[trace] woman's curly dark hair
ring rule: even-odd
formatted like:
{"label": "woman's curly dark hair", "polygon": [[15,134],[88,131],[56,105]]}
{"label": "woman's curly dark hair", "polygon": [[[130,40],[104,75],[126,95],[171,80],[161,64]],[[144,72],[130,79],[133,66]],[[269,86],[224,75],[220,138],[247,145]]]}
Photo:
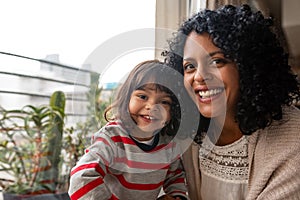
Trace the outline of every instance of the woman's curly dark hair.
{"label": "woman's curly dark hair", "polygon": [[288,55],[280,44],[276,35],[272,30],[273,22],[271,18],[265,18],[261,12],[252,11],[249,5],[245,5],[237,7],[230,5],[226,5],[214,11],[208,10],[201,11],[183,23],[174,38],[169,43],[169,50],[162,53],[167,64],[183,74],[182,59],[183,49],[187,36],[193,31],[199,34],[206,32],[210,35],[214,44],[224,52],[225,56],[233,60],[237,65],[240,78],[240,96],[237,107],[236,119],[243,134],[249,135],[259,129],[262,129],[270,125],[273,120],[278,120],[282,118],[282,105],[291,105],[294,99],[299,100],[299,84],[288,63]]}

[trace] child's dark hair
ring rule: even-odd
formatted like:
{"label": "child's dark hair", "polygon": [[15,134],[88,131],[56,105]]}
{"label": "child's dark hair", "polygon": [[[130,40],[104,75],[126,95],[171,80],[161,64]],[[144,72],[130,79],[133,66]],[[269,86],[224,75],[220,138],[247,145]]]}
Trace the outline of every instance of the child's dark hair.
{"label": "child's dark hair", "polygon": [[278,38],[271,28],[273,21],[269,18],[265,18],[261,12],[255,12],[247,5],[236,7],[230,5],[226,5],[214,11],[208,10],[204,10],[198,13],[181,25],[176,36],[169,44],[169,50],[162,53],[166,57],[165,61],[170,66],[183,74],[182,59],[183,49],[187,36],[194,31],[199,34],[204,33],[208,33],[212,39],[213,43],[223,51],[226,57],[236,62],[238,68],[240,80],[240,97],[237,104],[236,118],[243,133],[248,135],[259,129],[262,129],[270,125],[272,121],[282,119],[282,105],[291,105],[293,100],[299,101],[300,96],[299,91],[299,84],[296,79],[296,75],[292,73],[291,68],[288,63],[288,55],[281,46]]}
{"label": "child's dark hair", "polygon": [[108,121],[119,119],[123,122],[125,126],[130,129],[130,124],[132,124],[132,120],[130,114],[128,110],[128,106],[130,99],[131,95],[134,90],[141,89],[148,84],[154,84],[157,90],[165,92],[169,94],[172,100],[171,109],[171,118],[169,123],[161,130],[161,134],[166,134],[172,136],[176,134],[180,124],[181,116],[181,111],[179,102],[176,95],[172,89],[171,91],[170,86],[179,80],[174,79],[170,73],[171,69],[163,63],[157,60],[149,60],[140,63],[132,70],[125,81],[118,89],[113,102],[105,111],[104,114],[105,119]]}

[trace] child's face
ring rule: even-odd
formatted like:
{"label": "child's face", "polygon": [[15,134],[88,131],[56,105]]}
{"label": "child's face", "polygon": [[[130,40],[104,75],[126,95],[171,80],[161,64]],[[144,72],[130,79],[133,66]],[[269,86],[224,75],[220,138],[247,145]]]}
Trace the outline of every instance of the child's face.
{"label": "child's face", "polygon": [[144,136],[139,134],[138,138],[148,137],[152,137],[154,132],[164,127],[170,120],[170,115],[172,100],[169,94],[165,92],[161,91],[156,88],[154,84],[148,84],[142,89],[134,90],[131,96],[129,103],[129,110],[131,117],[137,125],[140,130],[146,134]]}

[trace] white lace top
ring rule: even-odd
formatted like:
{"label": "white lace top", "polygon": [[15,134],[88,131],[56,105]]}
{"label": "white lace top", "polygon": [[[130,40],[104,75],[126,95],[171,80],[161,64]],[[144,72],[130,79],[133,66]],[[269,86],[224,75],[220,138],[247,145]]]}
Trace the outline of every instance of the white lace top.
{"label": "white lace top", "polygon": [[248,144],[247,137],[243,136],[242,138],[235,142],[231,144],[224,146],[216,146],[210,141],[208,137],[205,137],[199,151],[201,176],[202,183],[201,186],[201,192],[203,200],[216,200],[220,199],[224,200],[241,200],[245,199],[247,193],[248,175],[248,152],[247,148]]}

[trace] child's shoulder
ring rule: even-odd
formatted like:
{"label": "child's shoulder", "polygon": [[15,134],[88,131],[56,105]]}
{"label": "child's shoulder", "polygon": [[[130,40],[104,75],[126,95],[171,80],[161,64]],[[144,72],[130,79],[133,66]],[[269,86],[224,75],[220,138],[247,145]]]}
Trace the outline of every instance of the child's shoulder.
{"label": "child's shoulder", "polygon": [[166,134],[161,134],[159,138],[160,138],[160,143],[168,144],[174,140],[174,136],[170,136]]}
{"label": "child's shoulder", "polygon": [[121,122],[117,121],[111,121],[106,124],[101,128],[100,129],[100,130],[95,133],[95,136],[101,136],[106,135],[110,137],[112,137],[118,135],[122,135],[126,133],[125,129],[122,127]]}

